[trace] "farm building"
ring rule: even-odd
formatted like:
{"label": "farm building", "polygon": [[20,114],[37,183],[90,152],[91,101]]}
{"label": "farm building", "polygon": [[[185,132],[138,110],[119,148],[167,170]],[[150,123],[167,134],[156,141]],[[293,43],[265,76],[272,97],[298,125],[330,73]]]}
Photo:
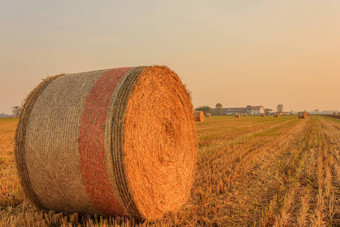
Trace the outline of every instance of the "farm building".
{"label": "farm building", "polygon": [[247,109],[245,108],[213,108],[212,111],[213,114],[216,115],[235,115],[239,113],[247,113]]}
{"label": "farm building", "polygon": [[265,113],[264,108],[263,106],[253,106],[249,105],[246,107],[241,107],[223,108],[213,108],[212,110],[212,114],[215,115],[234,115],[239,114],[256,115],[260,115]]}
{"label": "farm building", "polygon": [[291,115],[291,112],[280,112],[281,117],[282,116],[286,116]]}
{"label": "farm building", "polygon": [[248,105],[247,108],[248,114],[251,115],[258,115],[265,114],[264,107],[262,106],[252,106]]}
{"label": "farm building", "polygon": [[267,109],[264,109],[266,115],[271,115],[273,112],[273,110],[269,108],[265,108]]}

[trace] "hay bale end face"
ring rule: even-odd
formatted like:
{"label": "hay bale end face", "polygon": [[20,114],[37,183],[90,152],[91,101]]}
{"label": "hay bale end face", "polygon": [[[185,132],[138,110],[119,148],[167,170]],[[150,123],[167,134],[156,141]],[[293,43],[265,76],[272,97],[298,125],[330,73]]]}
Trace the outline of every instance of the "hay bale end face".
{"label": "hay bale end face", "polygon": [[31,93],[23,107],[16,134],[16,161],[22,184],[26,195],[38,207],[60,211],[107,215],[119,215],[130,216],[140,219],[156,220],[168,212],[176,212],[189,198],[195,170],[197,146],[193,108],[188,92],[176,74],[165,66],[147,67],[121,68],[63,75],[48,78]]}
{"label": "hay bale end face", "polygon": [[308,114],[305,110],[304,112],[298,112],[298,118],[303,119],[307,119],[308,118]]}
{"label": "hay bale end face", "polygon": [[195,120],[199,122],[204,122],[204,112],[202,111],[196,111],[194,112],[195,116]]}
{"label": "hay bale end face", "polygon": [[242,114],[239,113],[235,114],[235,116],[236,118],[240,118],[242,116],[240,115]]}

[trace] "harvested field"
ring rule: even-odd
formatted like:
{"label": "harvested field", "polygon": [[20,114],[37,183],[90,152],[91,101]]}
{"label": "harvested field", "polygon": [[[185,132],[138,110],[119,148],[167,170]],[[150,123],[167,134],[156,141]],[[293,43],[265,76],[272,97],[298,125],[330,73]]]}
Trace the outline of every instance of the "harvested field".
{"label": "harvested field", "polygon": [[129,226],[137,223],[142,225],[153,224],[183,225],[194,226],[201,225],[216,226],[314,226],[335,226],[340,225],[340,119],[319,116],[312,116],[303,121],[294,116],[282,116],[278,118],[249,117],[237,119],[231,115],[230,117],[212,117],[201,123],[197,123],[198,142],[199,146],[196,177],[189,202],[184,206],[178,214],[168,214],[159,221],[150,223],[140,222],[130,219],[119,217],[101,217],[71,213],[65,213],[40,210],[35,208],[24,200],[22,191],[16,173],[14,158],[14,133],[17,123],[17,119],[0,120],[0,225],[30,225],[35,224],[43,226],[64,225],[74,225],[101,226],[105,224]]}

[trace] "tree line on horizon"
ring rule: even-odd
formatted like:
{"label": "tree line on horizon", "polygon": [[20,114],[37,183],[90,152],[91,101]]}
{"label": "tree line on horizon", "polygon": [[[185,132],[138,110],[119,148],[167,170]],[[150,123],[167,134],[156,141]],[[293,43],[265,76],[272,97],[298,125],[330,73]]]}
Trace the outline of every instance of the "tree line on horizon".
{"label": "tree line on horizon", "polygon": [[[195,111],[203,111],[205,113],[212,113],[212,108],[210,106],[204,105],[206,106],[202,106],[195,108]],[[278,104],[280,105],[277,105],[277,111],[278,113],[282,113],[284,108],[282,104]],[[219,108],[222,109],[222,107],[223,107],[221,103],[217,103],[215,106],[215,108]]]}

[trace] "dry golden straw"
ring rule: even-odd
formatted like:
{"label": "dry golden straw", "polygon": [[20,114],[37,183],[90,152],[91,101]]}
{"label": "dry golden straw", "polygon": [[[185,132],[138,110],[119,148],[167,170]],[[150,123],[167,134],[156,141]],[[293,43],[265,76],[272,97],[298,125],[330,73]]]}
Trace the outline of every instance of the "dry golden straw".
{"label": "dry golden straw", "polygon": [[196,111],[194,112],[195,116],[195,120],[199,122],[204,122],[204,112],[202,111]]}
{"label": "dry golden straw", "polygon": [[303,112],[298,112],[298,118],[302,119],[306,119],[308,117],[308,113],[305,111]]}
{"label": "dry golden straw", "polygon": [[47,78],[29,95],[23,107],[16,134],[16,160],[23,188],[27,197],[38,207],[60,211],[107,215],[122,215],[151,220],[159,219],[167,212],[176,212],[189,198],[195,172],[197,147],[194,113],[189,94],[176,74],[164,65],[147,67],[121,68],[63,75]]}

